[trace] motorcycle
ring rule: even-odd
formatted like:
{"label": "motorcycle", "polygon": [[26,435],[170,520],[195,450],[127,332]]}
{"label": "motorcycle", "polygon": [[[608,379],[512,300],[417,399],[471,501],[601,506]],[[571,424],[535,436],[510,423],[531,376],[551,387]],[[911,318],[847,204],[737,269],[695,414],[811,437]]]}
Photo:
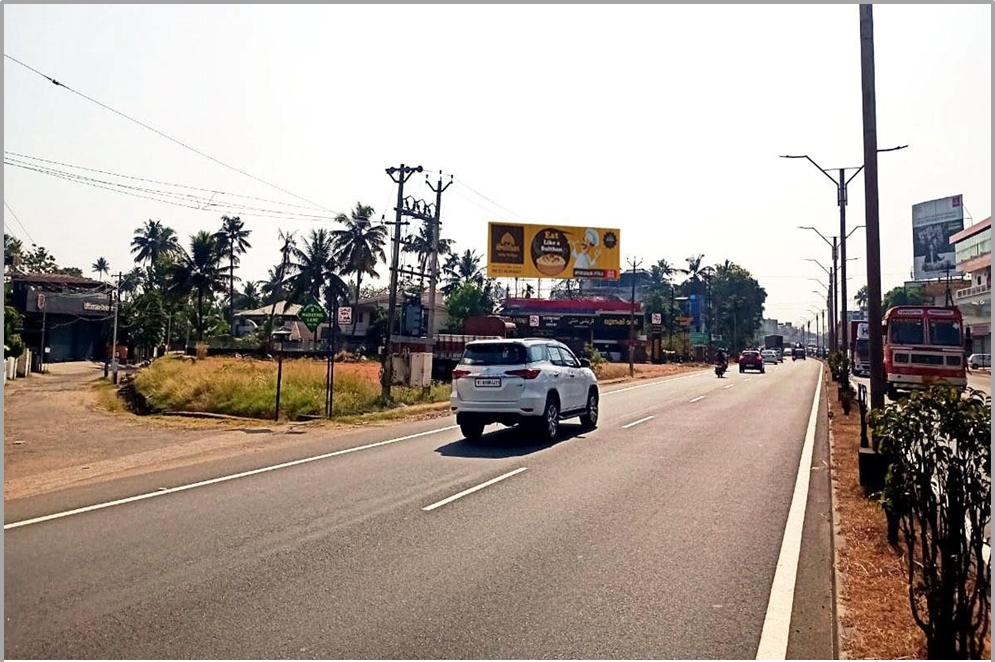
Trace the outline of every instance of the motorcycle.
{"label": "motorcycle", "polygon": [[720,363],[715,366],[715,373],[718,378],[722,378],[727,369],[727,363]]}

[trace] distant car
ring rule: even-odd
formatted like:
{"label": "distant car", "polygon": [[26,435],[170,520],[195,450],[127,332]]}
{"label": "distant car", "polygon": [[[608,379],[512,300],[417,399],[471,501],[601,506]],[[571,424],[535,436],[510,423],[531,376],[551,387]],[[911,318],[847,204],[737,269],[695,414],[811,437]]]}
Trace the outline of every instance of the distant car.
{"label": "distant car", "polygon": [[487,423],[501,423],[507,425],[528,424],[547,439],[556,438],[560,420],[578,416],[585,428],[597,427],[599,411],[599,393],[597,379],[587,359],[578,359],[566,345],[549,339],[522,339],[518,340],[481,340],[467,343],[461,360],[452,373],[451,409],[465,438],[472,441],[480,438]]}
{"label": "distant car", "polygon": [[975,354],[969,355],[968,362],[970,369],[975,370],[982,367],[991,367],[991,354]]}
{"label": "distant car", "polygon": [[794,361],[799,359],[806,360],[807,356],[805,348],[801,347],[795,347],[792,351],[792,360]]}
{"label": "distant car", "polygon": [[779,359],[777,350],[771,349],[766,349],[761,352],[761,356],[764,364],[770,363],[773,364],[777,364]]}
{"label": "distant car", "polygon": [[739,372],[742,373],[748,370],[756,370],[762,373],[765,372],[764,360],[759,351],[753,350],[746,350],[741,353],[739,357]]}

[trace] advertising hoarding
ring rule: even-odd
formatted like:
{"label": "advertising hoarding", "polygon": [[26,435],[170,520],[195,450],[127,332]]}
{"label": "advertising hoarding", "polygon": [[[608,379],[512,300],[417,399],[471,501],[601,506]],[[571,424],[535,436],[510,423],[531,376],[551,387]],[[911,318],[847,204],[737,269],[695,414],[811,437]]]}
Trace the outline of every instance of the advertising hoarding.
{"label": "advertising hoarding", "polygon": [[488,254],[487,275],[491,277],[568,279],[573,278],[589,278],[618,280],[620,271],[620,231],[616,228],[602,228],[520,224],[491,221],[488,225]]}
{"label": "advertising hoarding", "polygon": [[914,279],[918,281],[960,275],[956,268],[955,250],[950,241],[951,236],[964,228],[964,211],[961,194],[912,205],[912,212],[914,267]]}

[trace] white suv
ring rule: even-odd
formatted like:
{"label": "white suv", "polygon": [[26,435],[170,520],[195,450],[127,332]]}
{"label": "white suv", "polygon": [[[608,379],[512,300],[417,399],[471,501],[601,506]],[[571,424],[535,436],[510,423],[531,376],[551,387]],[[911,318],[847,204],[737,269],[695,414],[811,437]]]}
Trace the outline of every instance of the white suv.
{"label": "white suv", "polygon": [[599,394],[596,377],[586,359],[579,359],[562,343],[546,339],[500,340],[473,341],[467,344],[463,355],[453,374],[451,406],[463,434],[469,440],[480,439],[485,425],[497,422],[507,425],[532,424],[543,437],[550,439],[557,437],[560,419],[579,416],[583,425],[592,428],[597,426],[599,410]]}

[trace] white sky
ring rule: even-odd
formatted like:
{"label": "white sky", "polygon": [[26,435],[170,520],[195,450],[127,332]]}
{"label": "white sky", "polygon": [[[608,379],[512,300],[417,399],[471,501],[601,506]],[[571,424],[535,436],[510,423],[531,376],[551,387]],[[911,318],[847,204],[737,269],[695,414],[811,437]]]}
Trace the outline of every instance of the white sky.
{"label": "white sky", "polygon": [[[778,153],[808,153],[829,168],[862,163],[858,7],[523,6],[417,7],[80,7],[4,6],[4,52],[213,156],[339,212],[360,200],[387,214],[395,189],[383,170],[402,161],[458,176],[443,199],[443,232],[463,248],[483,249],[488,219],[621,227],[623,254],[676,262],[701,251],[711,264],[729,259],[748,267],[768,291],[767,316],[796,322],[821,303],[807,278],[824,275],[807,257],[828,261],[829,251],[817,236],[794,226],[815,225],[828,235],[839,230],[834,186],[806,162],[779,160]],[[912,264],[911,205],[960,192],[976,222],[991,214],[991,6],[875,6],[879,147],[910,143],[908,150],[879,157],[884,288],[902,283]],[[279,192],[218,166],[4,61],[4,150],[138,176],[294,202]],[[32,236],[63,264],[88,267],[100,255],[117,271],[129,269],[132,230],[148,217],[161,219],[185,238],[196,230],[217,228],[220,214],[140,200],[4,166],[4,196]],[[243,277],[261,278],[278,258],[276,230],[313,228],[313,222],[280,221],[244,214],[254,248],[243,260]],[[851,238],[851,296],[865,281],[864,232]],[[849,226],[864,223],[863,177],[850,186]],[[23,237],[5,209],[3,225]],[[431,195],[416,175],[415,195]],[[497,203],[480,198],[459,179]]]}

